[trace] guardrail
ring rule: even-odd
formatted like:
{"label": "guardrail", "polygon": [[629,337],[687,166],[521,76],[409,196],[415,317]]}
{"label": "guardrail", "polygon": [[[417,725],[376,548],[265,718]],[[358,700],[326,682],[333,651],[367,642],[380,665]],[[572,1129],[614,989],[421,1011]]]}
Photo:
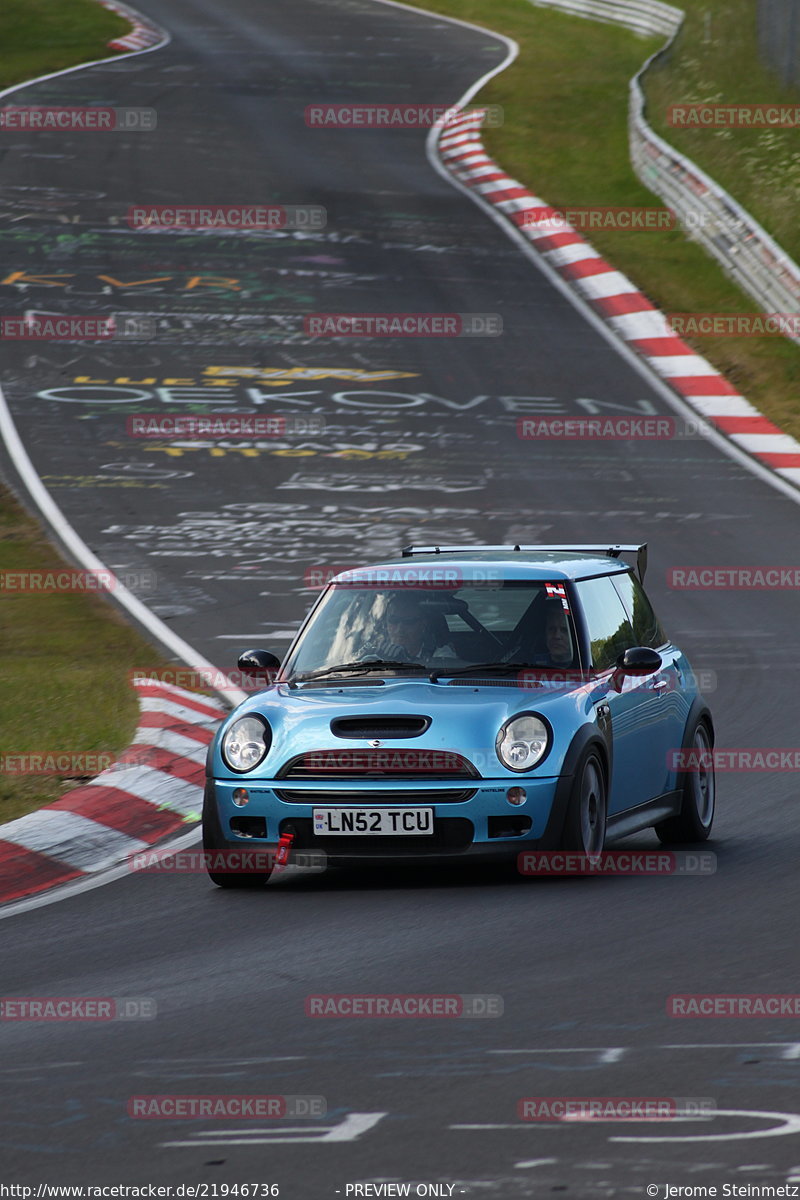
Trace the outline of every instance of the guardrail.
{"label": "guardrail", "polygon": [[[647,124],[642,80],[649,67],[670,48],[684,21],[684,11],[655,0],[530,0],[536,7],[553,8],[591,19],[620,24],[642,35],[665,33],[669,38],[663,47],[650,56],[629,83],[629,140],[631,161],[639,179],[674,211],[687,230],[687,235],[702,244],[727,273],[767,313],[800,311],[800,267],[744,208],[697,165],[666,142]],[[800,335],[788,331],[785,335],[800,345]]]}

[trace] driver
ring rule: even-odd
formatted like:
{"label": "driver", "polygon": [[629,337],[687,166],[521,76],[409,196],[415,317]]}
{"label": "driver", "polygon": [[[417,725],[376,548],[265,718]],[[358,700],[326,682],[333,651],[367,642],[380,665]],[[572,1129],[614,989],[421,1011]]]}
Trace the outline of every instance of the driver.
{"label": "driver", "polygon": [[378,652],[382,658],[389,660],[416,662],[426,662],[432,658],[440,656],[456,657],[456,652],[449,642],[441,642],[437,633],[435,617],[431,606],[427,612],[420,598],[410,593],[396,592],[389,597],[384,616],[384,635],[379,640]]}

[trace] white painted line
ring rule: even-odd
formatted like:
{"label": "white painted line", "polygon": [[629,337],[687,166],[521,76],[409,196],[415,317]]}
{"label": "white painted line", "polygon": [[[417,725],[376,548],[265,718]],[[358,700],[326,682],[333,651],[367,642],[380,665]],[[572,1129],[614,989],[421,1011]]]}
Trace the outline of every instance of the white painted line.
{"label": "white painted line", "polygon": [[[195,1135],[192,1140],[164,1142],[160,1145],[168,1147],[183,1147],[205,1145],[223,1146],[228,1145],[252,1145],[341,1143],[354,1141],[377,1124],[387,1113],[350,1113],[337,1125],[323,1130],[312,1127],[282,1127],[236,1131],[208,1131]],[[306,1135],[298,1137],[283,1136],[294,1133]],[[246,1136],[235,1136],[242,1133]]]}
{"label": "white painted line", "polygon": [[531,1168],[542,1165],[554,1164],[558,1162],[558,1158],[542,1158],[538,1159],[524,1160],[514,1164],[516,1169],[524,1169]]}
{"label": "white painted line", "polygon": [[784,1136],[800,1132],[800,1114],[762,1111],[716,1109],[713,1114],[714,1118],[721,1117],[741,1117],[750,1119],[773,1120],[780,1123],[767,1130],[738,1132],[726,1134],[711,1134],[670,1137],[631,1137],[621,1136],[609,1138],[613,1142],[635,1143],[640,1142],[653,1143],[678,1142],[682,1143],[743,1141]]}
{"label": "white painted line", "polygon": [[[147,848],[148,843],[120,832],[77,813],[66,810],[44,808],[2,825],[2,840],[13,843],[75,869],[87,872],[102,870],[125,856]],[[97,859],[98,852],[102,852],[103,858]]]}
{"label": "white painted line", "polygon": [[[82,567],[93,572],[111,572],[84,542],[69,523],[41,481],[21,440],[3,392],[0,386],[0,432],[10,456],[31,497],[47,523],[75,561]],[[113,592],[114,599],[158,641],[189,666],[217,671],[215,667],[185,641],[179,637],[126,588],[118,581]],[[247,697],[245,692],[237,688],[222,688],[220,692],[231,704],[238,704]],[[0,98],[7,93],[0,93]]]}

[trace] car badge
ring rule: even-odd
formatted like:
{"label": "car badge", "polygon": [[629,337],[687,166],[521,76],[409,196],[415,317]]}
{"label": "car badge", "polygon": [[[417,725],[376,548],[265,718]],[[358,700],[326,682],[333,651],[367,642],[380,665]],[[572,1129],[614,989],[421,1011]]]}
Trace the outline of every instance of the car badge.
{"label": "car badge", "polygon": [[376,740],[370,740],[370,743],[369,743],[372,748],[377,748],[381,746],[381,744],[380,740],[374,739]]}

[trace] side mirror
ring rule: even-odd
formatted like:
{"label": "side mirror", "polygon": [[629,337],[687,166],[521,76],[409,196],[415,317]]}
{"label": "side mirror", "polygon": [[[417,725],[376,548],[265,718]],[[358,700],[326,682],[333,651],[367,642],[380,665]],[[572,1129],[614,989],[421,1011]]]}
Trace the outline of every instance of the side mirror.
{"label": "side mirror", "polygon": [[261,649],[250,649],[239,655],[237,662],[237,667],[244,674],[250,676],[264,676],[268,677],[280,668],[280,660],[273,654]]}
{"label": "side mirror", "polygon": [[662,659],[658,652],[649,647],[630,647],[616,661],[616,668],[622,675],[639,676],[646,676],[654,673],[662,667]]}

